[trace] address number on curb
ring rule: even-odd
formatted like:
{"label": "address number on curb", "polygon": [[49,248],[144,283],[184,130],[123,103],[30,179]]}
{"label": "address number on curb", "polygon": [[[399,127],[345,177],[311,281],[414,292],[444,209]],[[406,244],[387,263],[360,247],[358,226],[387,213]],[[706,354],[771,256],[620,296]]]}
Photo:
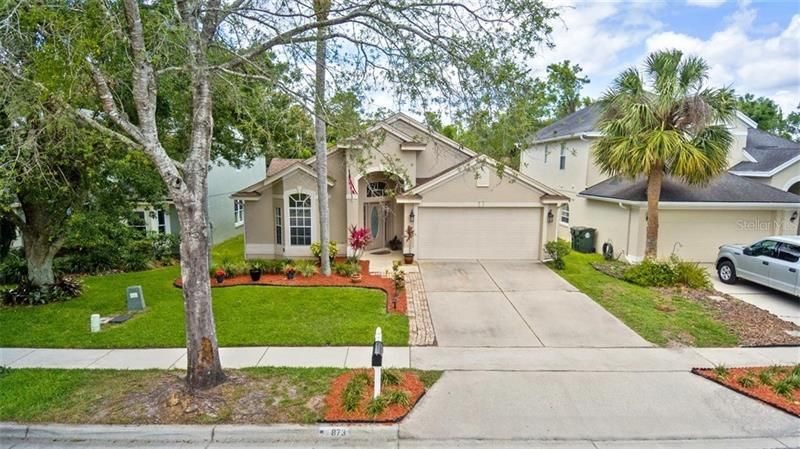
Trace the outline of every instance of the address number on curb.
{"label": "address number on curb", "polygon": [[337,438],[348,437],[348,429],[345,427],[320,427],[319,434],[323,436]]}

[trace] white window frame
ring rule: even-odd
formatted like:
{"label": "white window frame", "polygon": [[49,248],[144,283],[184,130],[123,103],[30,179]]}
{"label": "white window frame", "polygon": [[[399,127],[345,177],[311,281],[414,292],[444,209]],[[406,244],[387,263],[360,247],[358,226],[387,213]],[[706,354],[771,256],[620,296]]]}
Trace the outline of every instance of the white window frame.
{"label": "white window frame", "polygon": [[244,224],[244,200],[234,200],[234,225],[238,227]]}
{"label": "white window frame", "polygon": [[560,150],[559,165],[559,169],[561,170],[565,170],[566,166],[566,149],[564,145],[562,145]]}
{"label": "white window frame", "polygon": [[545,164],[547,163],[547,159],[549,152],[548,146],[549,145],[545,144],[544,149],[544,154],[543,163]]}
{"label": "white window frame", "polygon": [[275,245],[283,245],[283,224],[282,207],[275,207],[274,216],[275,224],[274,222],[275,232]]}
{"label": "white window frame", "polygon": [[167,214],[163,209],[156,210],[156,226],[158,233],[164,234],[168,234],[169,222],[169,218]]}
{"label": "white window frame", "polygon": [[[314,238],[313,221],[313,199],[311,195],[307,193],[299,192],[288,195],[289,212],[288,216],[289,220],[288,232],[288,244],[291,246],[310,246]],[[299,229],[308,230],[307,235],[299,236],[295,238],[292,234],[294,229],[301,230]],[[302,220],[303,224],[298,224],[298,220]],[[293,202],[302,205],[292,205]],[[303,204],[307,202],[307,205]]]}
{"label": "white window frame", "polygon": [[570,214],[569,205],[564,205],[560,210],[559,223],[563,225],[569,225]]}
{"label": "white window frame", "polygon": [[136,223],[136,224],[132,223],[128,225],[134,229],[142,231],[145,234],[148,230],[147,212],[143,210],[136,210],[132,213],[137,216],[141,218],[141,224]]}

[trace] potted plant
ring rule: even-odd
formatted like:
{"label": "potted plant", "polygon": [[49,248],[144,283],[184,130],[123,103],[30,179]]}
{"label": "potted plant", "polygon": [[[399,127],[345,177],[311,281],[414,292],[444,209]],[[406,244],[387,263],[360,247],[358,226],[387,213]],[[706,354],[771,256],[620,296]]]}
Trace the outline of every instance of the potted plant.
{"label": "potted plant", "polygon": [[287,264],[284,268],[283,270],[286,275],[287,279],[291,280],[295,278],[296,270],[293,265]]}
{"label": "potted plant", "polygon": [[352,283],[358,283],[362,282],[362,276],[360,272],[361,271],[355,271],[355,272],[351,274],[350,278]]}
{"label": "potted plant", "polygon": [[219,268],[215,271],[215,278],[218,284],[219,283],[223,283],[225,279],[226,275],[226,273],[223,269]]}
{"label": "potted plant", "polygon": [[[338,253],[338,249],[337,242],[333,240],[330,240],[328,245],[329,259],[332,263],[335,257]],[[318,259],[321,265],[321,242],[317,241],[318,242],[313,242],[310,246],[310,250],[314,256]]]}
{"label": "potted plant", "polygon": [[263,263],[259,260],[255,260],[251,262],[250,267],[249,273],[252,281],[257,282],[259,281],[263,272]]}
{"label": "potted plant", "polygon": [[[410,250],[410,241],[415,237],[415,231],[412,225],[408,225],[407,229],[405,231],[404,236]],[[415,253],[407,252],[403,254],[405,264],[413,264]]]}

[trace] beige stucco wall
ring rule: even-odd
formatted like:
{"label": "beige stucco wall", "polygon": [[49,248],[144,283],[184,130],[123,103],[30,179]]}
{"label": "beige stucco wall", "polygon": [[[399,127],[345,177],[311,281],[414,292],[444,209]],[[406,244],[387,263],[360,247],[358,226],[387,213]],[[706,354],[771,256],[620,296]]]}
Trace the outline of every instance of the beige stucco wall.
{"label": "beige stucco wall", "polygon": [[523,202],[538,203],[543,192],[537,191],[507,175],[499,177],[494,167],[487,166],[483,168],[489,174],[489,187],[477,187],[476,173],[477,167],[466,169],[452,178],[433,187],[422,193],[424,205],[433,202],[456,202],[460,203],[489,202]]}
{"label": "beige stucco wall", "polygon": [[776,188],[783,190],[788,190],[794,184],[800,181],[800,161],[795,163],[784,169],[770,178],[759,178],[763,181]]}
{"label": "beige stucco wall", "polygon": [[[572,195],[579,193],[587,187],[607,178],[600,175],[596,169],[589,171],[592,139],[581,140],[576,138],[534,145],[531,149],[524,151],[521,157],[521,171],[528,176],[558,190],[563,194]],[[562,145],[565,151],[566,159],[565,169],[560,169],[560,156]]]}
{"label": "beige stucco wall", "polygon": [[[346,242],[347,230],[347,222],[346,199],[347,192],[346,157],[346,151],[341,149],[329,155],[327,165],[329,177],[335,180],[334,186],[328,188],[329,198],[330,238],[340,244]],[[316,162],[312,166],[316,171]]]}
{"label": "beige stucco wall", "polygon": [[580,213],[574,220],[571,213],[571,225],[592,227],[596,229],[595,247],[597,252],[601,252],[604,243],[610,243],[614,246],[615,254],[635,254],[639,251],[638,243],[639,207],[621,206],[615,203],[596,201],[580,198],[574,202],[581,205]]}
{"label": "beige stucco wall", "polygon": [[704,262],[713,262],[716,258],[718,247],[723,244],[750,244],[760,239],[775,234],[783,215],[778,212],[767,210],[661,210],[659,216],[659,257],[668,257],[674,252],[684,260]]}

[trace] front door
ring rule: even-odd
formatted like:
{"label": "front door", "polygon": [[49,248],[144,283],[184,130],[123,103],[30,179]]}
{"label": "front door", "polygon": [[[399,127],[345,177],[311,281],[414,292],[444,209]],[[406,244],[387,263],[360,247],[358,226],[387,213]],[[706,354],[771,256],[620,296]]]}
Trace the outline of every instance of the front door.
{"label": "front door", "polygon": [[364,227],[370,231],[371,243],[367,246],[367,250],[371,250],[385,247],[386,243],[386,203],[380,202],[364,203]]}

